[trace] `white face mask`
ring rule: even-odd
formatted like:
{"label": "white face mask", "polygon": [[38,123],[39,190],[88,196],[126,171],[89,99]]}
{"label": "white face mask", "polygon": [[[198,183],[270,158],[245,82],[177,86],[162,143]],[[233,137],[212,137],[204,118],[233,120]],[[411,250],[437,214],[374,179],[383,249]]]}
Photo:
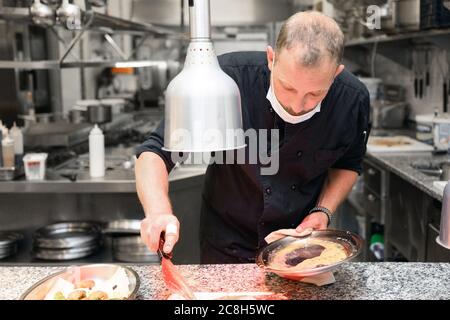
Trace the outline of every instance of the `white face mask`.
{"label": "white face mask", "polygon": [[[282,120],[288,123],[295,124],[301,123],[306,121],[312,118],[316,113],[320,112],[321,108],[321,102],[312,110],[305,114],[298,116],[294,116],[287,112],[277,99],[272,85],[273,81],[273,71],[271,74],[271,83],[266,97],[271,104],[275,112],[279,115]],[[275,58],[272,65],[272,71],[273,69]]]}

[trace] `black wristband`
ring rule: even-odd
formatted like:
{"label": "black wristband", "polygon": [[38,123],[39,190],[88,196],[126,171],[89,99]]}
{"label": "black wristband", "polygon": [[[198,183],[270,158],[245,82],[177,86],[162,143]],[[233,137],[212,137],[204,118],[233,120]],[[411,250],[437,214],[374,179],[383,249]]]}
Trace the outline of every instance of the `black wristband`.
{"label": "black wristband", "polygon": [[324,207],[318,206],[316,206],[310,210],[308,215],[313,213],[316,212],[321,212],[325,214],[326,215],[328,220],[327,227],[330,225],[332,217],[332,212],[328,209]]}

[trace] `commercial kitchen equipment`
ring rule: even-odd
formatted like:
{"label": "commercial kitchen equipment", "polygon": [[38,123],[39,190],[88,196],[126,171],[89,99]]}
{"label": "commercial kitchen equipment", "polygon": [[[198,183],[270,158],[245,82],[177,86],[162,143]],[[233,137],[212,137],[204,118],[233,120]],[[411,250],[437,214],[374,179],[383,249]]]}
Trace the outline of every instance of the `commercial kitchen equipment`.
{"label": "commercial kitchen equipment", "polygon": [[33,254],[35,258],[46,260],[70,260],[85,257],[91,255],[99,249],[102,243],[100,224],[91,222],[59,222],[44,227],[37,230],[33,235]]}
{"label": "commercial kitchen equipment", "polygon": [[187,50],[187,56],[183,70],[169,83],[166,94],[165,121],[165,149],[174,152],[205,152],[236,149],[244,147],[244,133],[242,129],[242,119],[240,93],[237,84],[220,68],[211,39],[209,0],[190,0],[189,4],[190,10],[190,33],[191,41]]}
{"label": "commercial kitchen equipment", "polygon": [[441,217],[439,237],[436,240],[438,244],[445,248],[450,250],[450,183],[447,184],[444,190],[444,194],[442,206]]}

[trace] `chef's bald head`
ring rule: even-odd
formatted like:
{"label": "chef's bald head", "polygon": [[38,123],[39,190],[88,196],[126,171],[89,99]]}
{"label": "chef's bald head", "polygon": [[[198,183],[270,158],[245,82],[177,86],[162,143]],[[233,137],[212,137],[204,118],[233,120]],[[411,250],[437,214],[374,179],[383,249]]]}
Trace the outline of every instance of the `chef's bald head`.
{"label": "chef's bald head", "polygon": [[278,55],[284,49],[299,49],[295,51],[298,56],[298,61],[302,66],[309,67],[314,67],[327,58],[335,61],[338,65],[342,62],[344,49],[344,34],[338,25],[335,20],[321,13],[313,11],[306,11],[297,13],[290,17],[283,25],[277,39],[275,51]]}

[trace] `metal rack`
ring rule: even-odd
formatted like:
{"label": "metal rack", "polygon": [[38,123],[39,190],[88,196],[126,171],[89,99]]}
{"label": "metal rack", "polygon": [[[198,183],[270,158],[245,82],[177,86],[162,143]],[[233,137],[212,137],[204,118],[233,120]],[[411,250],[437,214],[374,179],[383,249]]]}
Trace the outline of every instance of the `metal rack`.
{"label": "metal rack", "polygon": [[[156,26],[152,24],[139,23],[132,21],[99,13],[92,11],[83,11],[82,15],[85,22],[82,28],[77,33],[70,43],[66,43],[58,34],[54,26],[51,30],[66,49],[59,60],[21,61],[0,61],[0,69],[53,70],[68,68],[114,67],[130,67],[137,68],[167,65],[168,61],[141,61],[131,60],[134,54],[145,41],[150,36],[157,38],[188,39],[181,33],[167,28]],[[81,39],[86,31],[103,33],[105,39],[119,56],[121,57],[121,61],[87,61],[81,60],[72,54],[72,50]],[[0,19],[17,23],[33,24],[29,8],[0,7]],[[140,35],[143,37],[129,56],[125,55],[118,44],[114,40],[110,34],[124,33],[136,35]],[[71,54],[76,61],[67,62],[66,59]]]}
{"label": "metal rack", "polygon": [[391,35],[384,35],[374,36],[369,38],[353,39],[346,42],[346,56],[352,60],[362,65],[368,65],[365,59],[367,52],[375,47],[377,52],[387,58],[401,65],[410,69],[413,67],[412,53],[417,46],[425,46],[434,45],[446,50],[450,50],[450,28],[444,28],[446,29],[424,30]]}

